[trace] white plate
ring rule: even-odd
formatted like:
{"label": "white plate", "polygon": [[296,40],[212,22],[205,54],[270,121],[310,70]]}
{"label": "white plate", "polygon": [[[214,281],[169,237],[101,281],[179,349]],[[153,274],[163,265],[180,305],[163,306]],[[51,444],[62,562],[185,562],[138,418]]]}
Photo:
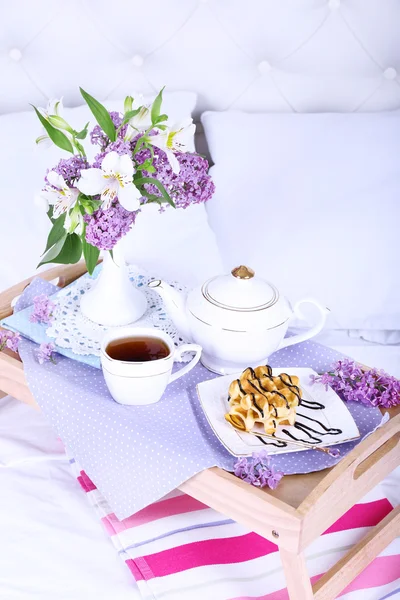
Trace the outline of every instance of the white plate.
{"label": "white plate", "polygon": [[[310,368],[288,368],[282,369],[276,368],[272,370],[275,376],[283,372],[299,377],[303,400],[318,403],[325,408],[319,409],[312,409],[305,406],[298,406],[295,425],[303,424],[314,429],[320,433],[308,432],[320,441],[310,439],[305,432],[294,426],[279,425],[275,436],[289,441],[285,447],[276,447],[273,441],[266,438],[257,437],[248,433],[238,431],[227,422],[224,416],[229,410],[228,397],[228,389],[231,381],[239,377],[241,373],[214,378],[197,385],[197,390],[201,405],[211,427],[221,442],[233,456],[246,456],[263,448],[272,454],[303,451],[303,448],[290,443],[290,437],[285,431],[302,441],[310,441],[314,444],[324,446],[334,445],[356,439],[360,436],[358,428],[346,405],[333,389],[317,384],[310,385],[310,374],[318,375]],[[312,420],[318,420],[325,428],[340,430],[340,433],[327,433],[322,426]],[[257,424],[252,431],[264,432],[262,424]]]}

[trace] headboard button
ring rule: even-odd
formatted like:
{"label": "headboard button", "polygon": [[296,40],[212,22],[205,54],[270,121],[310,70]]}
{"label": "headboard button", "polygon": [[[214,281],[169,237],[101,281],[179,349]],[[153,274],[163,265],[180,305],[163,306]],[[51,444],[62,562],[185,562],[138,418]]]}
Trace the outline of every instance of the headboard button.
{"label": "headboard button", "polygon": [[22,52],[18,48],[14,48],[9,51],[9,56],[13,61],[18,62],[21,60],[22,56]]}
{"label": "headboard button", "polygon": [[132,63],[137,67],[141,67],[144,63],[144,59],[141,55],[137,54],[132,57]]}
{"label": "headboard button", "polygon": [[271,65],[267,60],[263,60],[257,65],[258,71],[262,74],[264,74],[272,70],[272,66]]}
{"label": "headboard button", "polygon": [[392,67],[387,67],[389,68],[386,68],[383,74],[384,76],[387,80],[392,80],[396,79],[397,75],[397,73],[396,69]]}

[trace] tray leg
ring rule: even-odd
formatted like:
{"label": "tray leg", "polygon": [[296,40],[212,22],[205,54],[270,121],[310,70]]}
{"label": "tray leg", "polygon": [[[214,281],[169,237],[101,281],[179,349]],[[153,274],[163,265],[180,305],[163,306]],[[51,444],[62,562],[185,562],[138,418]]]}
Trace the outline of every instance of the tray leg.
{"label": "tray leg", "polygon": [[395,508],[345,555],[314,584],[313,588],[314,592],[314,596],[316,600],[329,600],[338,596],[340,592],[364,570],[374,559],[383,550],[400,534],[400,506]]}
{"label": "tray leg", "polygon": [[285,575],[287,588],[290,600],[313,600],[314,597],[310,578],[307,570],[305,558],[303,553],[297,554],[291,553],[281,548],[280,549],[280,555]]}

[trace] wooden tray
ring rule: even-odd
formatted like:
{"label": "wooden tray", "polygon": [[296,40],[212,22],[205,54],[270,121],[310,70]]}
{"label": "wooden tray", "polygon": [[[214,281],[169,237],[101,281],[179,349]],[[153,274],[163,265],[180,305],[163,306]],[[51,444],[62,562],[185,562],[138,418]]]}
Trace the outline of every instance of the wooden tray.
{"label": "wooden tray", "polygon": [[[356,447],[333,468],[305,475],[285,476],[276,490],[255,488],[219,468],[212,468],[198,474],[180,486],[181,490],[277,544],[284,568],[290,600],[333,600],[400,532],[400,507],[395,508],[336,564],[312,586],[308,575],[303,550],[320,535],[395,468],[400,464],[400,407],[389,411],[390,420]],[[0,355],[0,390],[34,407],[39,408],[26,383],[22,363],[17,354],[4,350]],[[43,279],[54,282],[61,287],[73,281],[87,270],[82,262],[71,266],[59,266],[40,274]],[[22,292],[32,279],[30,278],[0,294],[0,319],[12,314],[11,304],[14,298]]]}

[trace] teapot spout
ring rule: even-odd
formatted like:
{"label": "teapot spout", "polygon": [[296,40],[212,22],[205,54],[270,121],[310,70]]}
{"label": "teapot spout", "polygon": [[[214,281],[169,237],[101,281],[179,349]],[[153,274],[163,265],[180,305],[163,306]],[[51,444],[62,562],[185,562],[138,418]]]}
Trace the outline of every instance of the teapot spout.
{"label": "teapot spout", "polygon": [[148,283],[148,287],[155,290],[162,297],[167,311],[179,332],[190,342],[192,337],[190,330],[186,313],[186,296],[161,280],[155,280]]}

